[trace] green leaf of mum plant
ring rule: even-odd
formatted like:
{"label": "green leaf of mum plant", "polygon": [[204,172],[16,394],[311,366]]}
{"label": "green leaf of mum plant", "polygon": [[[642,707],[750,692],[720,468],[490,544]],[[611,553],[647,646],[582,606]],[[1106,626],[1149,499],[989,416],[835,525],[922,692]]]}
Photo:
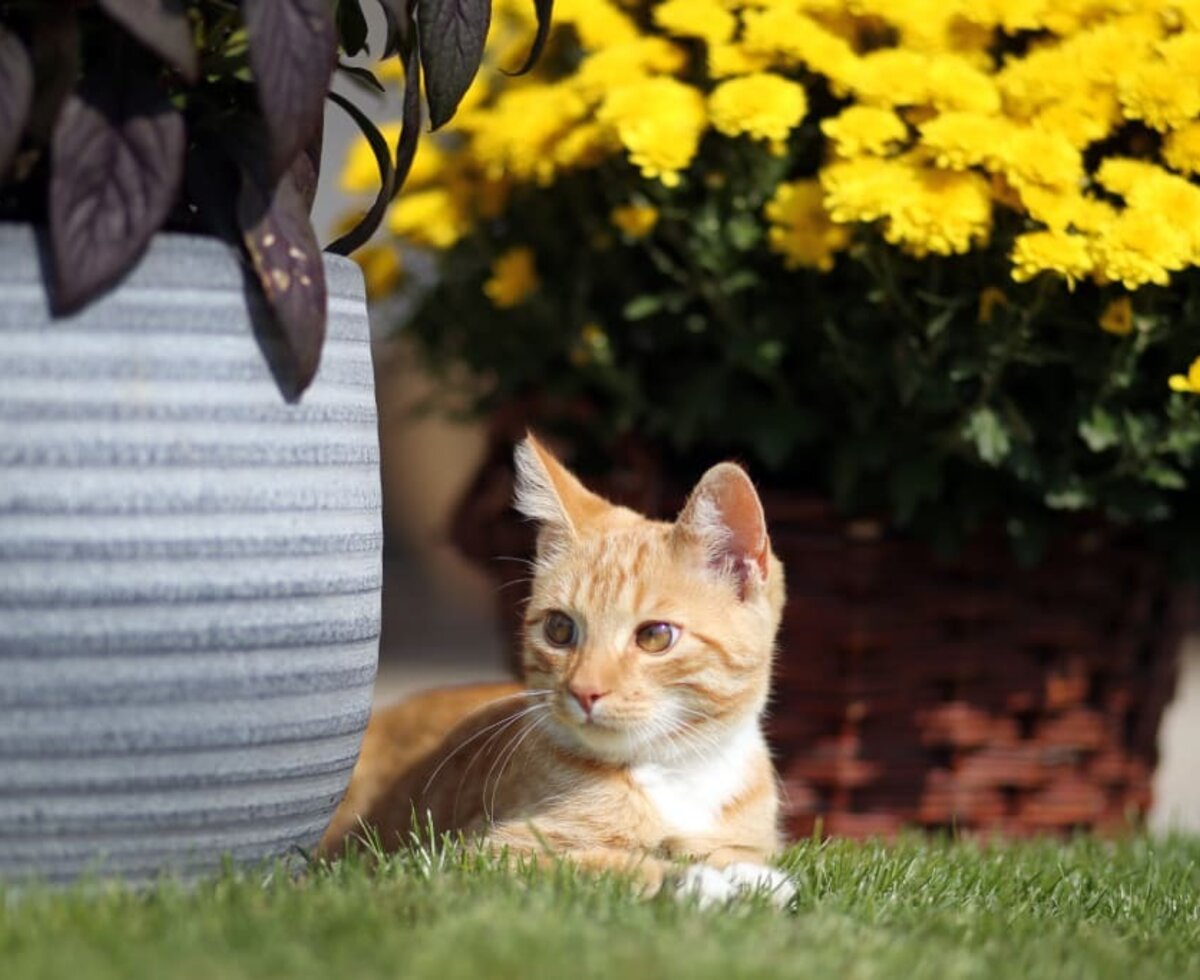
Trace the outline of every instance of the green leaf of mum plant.
{"label": "green leaf of mum plant", "polygon": [[1008,456],[1011,446],[1010,436],[1004,424],[997,413],[988,406],[973,411],[964,428],[964,437],[972,442],[980,459],[991,466],[998,466]]}
{"label": "green leaf of mum plant", "polygon": [[1121,439],[1116,419],[1112,414],[1100,406],[1095,406],[1090,415],[1079,423],[1079,435],[1091,451],[1099,453],[1118,445]]}

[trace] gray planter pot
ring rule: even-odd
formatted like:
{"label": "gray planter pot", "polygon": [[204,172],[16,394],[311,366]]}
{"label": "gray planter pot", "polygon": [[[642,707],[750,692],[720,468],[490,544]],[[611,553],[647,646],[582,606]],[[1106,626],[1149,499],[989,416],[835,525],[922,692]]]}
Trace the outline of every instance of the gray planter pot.
{"label": "gray planter pot", "polygon": [[365,299],[359,269],[347,259],[326,259],[330,298],[328,338],[319,375],[298,405],[282,399],[253,328],[238,260],[216,240],[164,234],[122,286],[75,317],[53,320],[48,314],[34,237],[29,228],[0,225],[0,878],[70,879],[84,871],[144,878],[167,869],[187,875],[217,867],[225,855],[252,862],[314,845],[348,783],[368,715],[378,650],[381,572],[381,520],[376,417]]}

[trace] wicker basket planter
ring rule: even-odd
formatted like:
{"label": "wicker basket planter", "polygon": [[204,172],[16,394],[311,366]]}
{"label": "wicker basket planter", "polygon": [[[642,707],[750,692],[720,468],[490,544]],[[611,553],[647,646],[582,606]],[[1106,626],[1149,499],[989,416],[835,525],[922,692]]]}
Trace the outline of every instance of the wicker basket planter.
{"label": "wicker basket planter", "polygon": [[[792,835],[887,836],[907,827],[1015,836],[1085,830],[1114,834],[1135,825],[1149,807],[1159,721],[1173,689],[1181,610],[1158,566],[1133,542],[1105,528],[1085,528],[1060,542],[1036,569],[1020,569],[1002,535],[981,536],[954,561],[939,560],[925,547],[870,523],[842,521],[825,502],[768,491],[763,495],[775,549],[787,570],[789,601],[781,633],[770,732],[786,793],[786,825]],[[527,556],[532,550],[532,530],[511,511],[510,425],[504,425],[455,522],[456,541],[498,580],[506,635],[515,636],[523,566],[496,558]],[[636,460],[601,483],[606,495],[649,513],[671,515],[682,499]]]}

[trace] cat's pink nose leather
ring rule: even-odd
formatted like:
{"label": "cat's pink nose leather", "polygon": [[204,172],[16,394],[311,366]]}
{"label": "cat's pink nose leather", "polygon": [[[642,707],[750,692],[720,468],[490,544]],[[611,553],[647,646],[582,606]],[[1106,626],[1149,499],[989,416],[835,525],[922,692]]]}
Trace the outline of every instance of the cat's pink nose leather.
{"label": "cat's pink nose leather", "polygon": [[580,705],[584,711],[585,715],[590,716],[595,703],[608,693],[588,688],[577,688],[572,686],[569,689],[572,695]]}

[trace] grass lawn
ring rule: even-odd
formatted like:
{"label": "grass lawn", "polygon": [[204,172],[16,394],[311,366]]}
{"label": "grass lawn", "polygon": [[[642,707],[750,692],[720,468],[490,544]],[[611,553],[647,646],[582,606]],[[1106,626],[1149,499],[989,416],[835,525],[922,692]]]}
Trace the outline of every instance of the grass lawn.
{"label": "grass lawn", "polygon": [[344,864],[291,877],[284,873],[228,873],[189,889],[168,882],[140,892],[98,885],[62,892],[0,890],[0,976],[7,980],[33,978],[288,977],[357,980],[368,977],[620,977],[706,978],[795,976],[820,978],[915,977],[1200,977],[1200,842],[1133,840],[1113,845],[1082,840],[1066,845],[1036,843],[982,849],[967,844],[910,840],[892,846],[800,843],[784,858],[799,887],[794,909],[781,913],[754,899],[706,911],[664,898],[639,902],[625,881],[582,877],[568,869],[506,873],[484,859],[456,851],[423,850],[402,854],[374,873]]}

